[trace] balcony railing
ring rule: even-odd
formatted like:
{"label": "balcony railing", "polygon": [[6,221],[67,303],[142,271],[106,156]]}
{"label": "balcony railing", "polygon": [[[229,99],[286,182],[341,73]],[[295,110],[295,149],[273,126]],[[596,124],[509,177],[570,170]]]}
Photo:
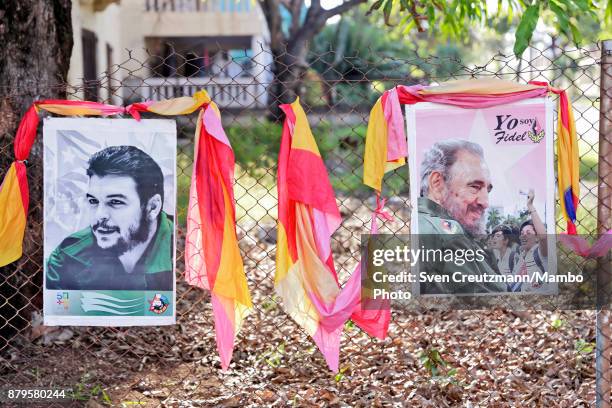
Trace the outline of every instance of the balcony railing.
{"label": "balcony railing", "polygon": [[133,79],[126,82],[126,89],[130,95],[125,95],[127,99],[134,99],[134,95],[141,100],[160,100],[184,96],[192,96],[196,91],[204,89],[220,108],[262,108],[266,106],[267,95],[265,86],[259,83],[252,77],[229,78],[225,77],[203,77],[191,78],[178,77],[174,78],[149,78],[145,80]]}
{"label": "balcony railing", "polygon": [[250,12],[252,7],[251,0],[145,0],[145,12],[200,12],[243,13]]}

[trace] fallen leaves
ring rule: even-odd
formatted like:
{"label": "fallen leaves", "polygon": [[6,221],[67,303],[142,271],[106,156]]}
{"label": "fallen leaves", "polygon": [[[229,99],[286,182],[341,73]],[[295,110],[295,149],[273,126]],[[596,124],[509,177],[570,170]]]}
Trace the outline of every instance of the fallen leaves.
{"label": "fallen leaves", "polygon": [[[142,406],[185,407],[337,406],[366,407],[406,406],[425,407],[568,407],[593,405],[595,397],[594,351],[587,346],[594,341],[594,313],[585,311],[565,312],[458,311],[410,313],[394,311],[388,339],[382,341],[370,338],[353,325],[347,325],[342,338],[339,374],[331,373],[312,341],[283,311],[281,301],[273,292],[275,227],[272,223],[243,230],[242,251],[255,310],[245,321],[243,330],[237,337],[233,359],[228,372],[221,371],[217,354],[209,293],[185,284],[180,277],[177,284],[178,325],[170,327],[98,328],[92,327],[70,328],[70,338],[58,337],[46,342],[42,339],[53,331],[44,329],[31,333],[34,342],[19,350],[12,350],[12,360],[2,360],[1,383],[28,386],[90,384],[104,384],[114,405],[121,406],[122,401],[138,401]],[[359,200],[345,198],[341,209],[346,215],[345,222],[334,236],[333,249],[342,282],[357,261],[360,234],[369,220],[370,213]],[[447,366],[434,378],[418,358],[423,351],[436,349]],[[396,205],[396,220],[385,224],[385,228],[407,232],[407,212]],[[177,236],[181,248],[184,237],[181,231]],[[179,256],[177,270],[184,270]]]}

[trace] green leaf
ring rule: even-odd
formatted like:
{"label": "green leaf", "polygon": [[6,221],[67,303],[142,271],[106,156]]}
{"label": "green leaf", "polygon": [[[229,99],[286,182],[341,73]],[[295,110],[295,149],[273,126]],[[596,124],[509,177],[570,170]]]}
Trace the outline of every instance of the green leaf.
{"label": "green leaf", "polygon": [[384,21],[387,26],[393,26],[390,22],[390,17],[392,9],[393,1],[394,0],[386,0],[386,1],[383,8]]}
{"label": "green leaf", "polygon": [[586,354],[592,353],[594,350],[595,344],[593,343],[587,342],[581,339],[576,341],[575,345],[575,349],[577,353],[581,353]]}
{"label": "green leaf", "polygon": [[102,398],[105,403],[109,405],[113,404],[112,403],[112,401],[110,397],[107,392],[103,389],[102,392]]}
{"label": "green leaf", "polygon": [[553,4],[562,11],[561,12],[556,12],[555,10],[555,12],[558,16],[562,12],[563,13],[569,13],[570,4],[569,6],[566,1],[562,0],[551,0],[551,2],[549,3]]}
{"label": "green leaf", "polygon": [[558,319],[553,320],[553,321],[551,324],[552,329],[557,330],[564,326],[565,322],[565,320],[563,320],[556,318]]}
{"label": "green leaf", "polygon": [[572,37],[574,42],[577,46],[579,46],[583,39],[582,35],[579,30],[574,23],[570,21],[570,28],[572,33]]}
{"label": "green leaf", "polygon": [[430,25],[430,27],[432,27],[435,20],[435,10],[434,6],[430,4],[429,6],[428,4],[427,11],[428,21]]}
{"label": "green leaf", "polygon": [[337,382],[339,382],[346,377],[344,373],[349,369],[349,366],[345,366],[340,368],[338,373],[335,375],[334,380]]}
{"label": "green leaf", "polygon": [[512,2],[509,2],[508,4],[507,19],[507,23],[510,24],[512,23],[514,15],[514,11],[513,7]]}
{"label": "green leaf", "polygon": [[374,10],[378,10],[382,5],[384,2],[384,0],[378,0],[374,2],[367,12],[366,15],[370,15]]}
{"label": "green leaf", "polygon": [[568,36],[570,35],[569,22],[568,17],[567,19],[566,12],[561,7],[555,0],[551,0],[549,4],[550,9],[555,15],[558,21],[559,26],[562,32]]}
{"label": "green leaf", "polygon": [[[416,27],[416,24],[414,20],[415,19],[409,18],[410,21],[407,23],[403,31],[402,30],[402,34],[406,35]],[[408,16],[406,17],[410,17],[412,16]]]}
{"label": "green leaf", "polygon": [[[590,9],[590,1],[586,0],[573,0],[573,4],[577,5],[580,11],[584,12],[588,12]],[[564,0],[562,1],[566,1],[568,0]]]}
{"label": "green leaf", "polygon": [[531,39],[539,18],[539,5],[534,5],[527,7],[516,30],[515,38],[514,51],[516,58],[520,58],[523,53],[529,45]]}

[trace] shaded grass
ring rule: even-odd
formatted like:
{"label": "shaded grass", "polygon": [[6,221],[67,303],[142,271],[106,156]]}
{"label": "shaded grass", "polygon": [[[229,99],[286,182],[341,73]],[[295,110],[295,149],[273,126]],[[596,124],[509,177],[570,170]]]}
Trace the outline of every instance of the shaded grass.
{"label": "shaded grass", "polygon": [[[251,220],[257,222],[270,222],[276,220],[276,202],[277,204],[275,178],[267,171],[258,176],[243,170],[240,165],[236,165],[234,192],[236,203],[236,219],[239,224]],[[180,226],[185,226],[189,199],[189,192],[191,180],[193,155],[192,146],[188,145],[178,153],[177,164],[178,168],[177,185],[177,217]]]}
{"label": "shaded grass", "polygon": [[595,182],[597,181],[598,171],[598,156],[594,153],[592,154],[588,154],[584,156],[580,159],[580,164],[579,171],[580,179],[584,181]]}

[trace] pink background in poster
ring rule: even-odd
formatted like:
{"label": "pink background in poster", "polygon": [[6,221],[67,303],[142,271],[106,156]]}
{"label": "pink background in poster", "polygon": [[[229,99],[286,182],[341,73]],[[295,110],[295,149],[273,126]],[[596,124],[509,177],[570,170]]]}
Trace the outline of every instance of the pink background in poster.
{"label": "pink background in poster", "polygon": [[[505,130],[512,117],[521,120],[536,119],[541,129],[546,130],[546,106],[543,98],[541,103],[511,104],[481,109],[466,109],[449,106],[425,106],[415,109],[415,118],[416,135],[410,133],[411,126],[408,126],[408,139],[415,137],[416,150],[408,154],[416,154],[416,188],[411,189],[412,194],[420,195],[420,166],[425,152],[436,142],[451,138],[463,139],[477,143],[483,148],[485,159],[490,171],[493,188],[489,196],[489,209],[498,208],[504,217],[509,214],[516,215],[525,208],[526,196],[519,193],[520,190],[527,192],[532,187],[535,191],[535,205],[539,213],[544,217],[546,200],[547,176],[546,146],[548,134],[537,143],[526,137],[524,141],[503,141],[496,144],[497,139],[495,135],[498,122],[497,115],[502,115],[503,123],[500,129]],[[532,129],[532,124],[518,124],[510,131],[510,135],[516,131],[519,135]],[[512,116],[506,120],[506,115]]]}

